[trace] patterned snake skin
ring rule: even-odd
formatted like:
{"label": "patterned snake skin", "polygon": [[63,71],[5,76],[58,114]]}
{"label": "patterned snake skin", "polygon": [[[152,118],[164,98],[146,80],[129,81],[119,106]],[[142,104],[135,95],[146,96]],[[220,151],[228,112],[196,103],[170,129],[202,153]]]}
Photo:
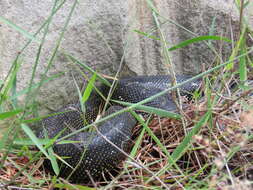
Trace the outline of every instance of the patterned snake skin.
{"label": "patterned snake skin", "polygon": [[[102,173],[106,171],[110,171],[114,168],[125,158],[124,154],[111,144],[112,143],[122,150],[127,151],[131,140],[132,130],[136,123],[135,119],[130,113],[125,112],[101,123],[97,128],[98,131],[86,132],[81,132],[67,139],[70,140],[79,141],[77,143],[61,144],[54,145],[53,148],[54,152],[58,155],[65,158],[64,160],[73,168],[71,168],[59,161],[61,167],[60,176],[66,178],[71,174],[69,179],[74,182],[80,182],[89,181],[91,178],[96,179],[102,176]],[[89,123],[93,121],[97,114],[99,105],[104,101],[96,92],[93,91],[89,99],[85,104],[86,111],[85,114],[81,111],[81,107],[79,103],[69,105],[57,111],[62,113],[47,118],[42,121],[44,130],[41,130],[38,135],[39,138],[43,138],[46,131],[49,138],[52,138],[64,130],[61,137],[85,126],[85,120]],[[171,86],[170,77],[165,75],[163,76],[143,76],[127,78],[119,80],[111,98],[118,100],[134,103],[141,101],[166,89]],[[163,109],[170,111],[175,110],[176,107],[169,93],[167,94],[155,99],[145,105]],[[200,84],[200,80],[198,80],[187,84],[180,88],[180,92],[182,95],[186,95],[198,88]],[[108,115],[123,108],[119,106],[112,106],[106,111],[105,115]],[[178,83],[190,78],[190,76],[180,75],[176,77]],[[103,85],[102,90],[103,95],[107,97],[108,88]],[[49,166],[49,161],[46,161],[46,165]]]}

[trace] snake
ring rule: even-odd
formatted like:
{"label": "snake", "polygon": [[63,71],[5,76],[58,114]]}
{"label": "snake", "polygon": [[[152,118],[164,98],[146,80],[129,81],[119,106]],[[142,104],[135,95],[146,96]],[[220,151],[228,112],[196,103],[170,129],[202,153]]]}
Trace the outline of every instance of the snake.
{"label": "snake", "polygon": [[[128,151],[132,141],[131,138],[133,129],[136,125],[137,121],[133,115],[129,112],[124,112],[102,122],[95,126],[95,130],[89,131],[83,131],[66,138],[71,142],[62,144],[56,143],[53,146],[54,153],[61,157],[65,162],[59,161],[60,170],[59,177],[66,178],[73,182],[85,182],[102,178],[104,173],[112,172],[127,156],[123,153]],[[98,113],[100,105],[104,103],[102,96],[107,97],[111,88],[106,85],[100,85],[99,89],[100,93],[95,90],[92,91],[89,97],[82,107],[79,101],[65,106],[56,111],[53,115],[42,120],[42,129],[37,133],[38,138],[55,138],[58,134],[58,138],[63,137],[73,132],[86,126],[94,121]],[[116,86],[111,94],[110,100],[117,100],[132,103],[137,103],[171,87],[172,86],[171,77],[168,75],[156,75],[152,76],[139,76],[123,78],[116,81]],[[144,105],[169,111],[176,110],[176,105],[172,97],[171,93],[167,93],[152,100]],[[188,96],[200,86],[201,80],[197,79],[183,85],[179,89],[181,95]],[[121,110],[123,107],[113,103],[105,112],[104,117]],[[188,75],[176,75],[176,82],[179,83],[193,77]],[[44,164],[52,172],[51,162],[45,159]],[[109,80],[110,84],[114,81]]]}

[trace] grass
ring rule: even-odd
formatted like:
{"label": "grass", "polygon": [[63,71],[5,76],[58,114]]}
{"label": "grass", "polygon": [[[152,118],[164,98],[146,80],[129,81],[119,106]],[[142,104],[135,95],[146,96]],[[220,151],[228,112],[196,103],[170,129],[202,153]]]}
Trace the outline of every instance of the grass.
{"label": "grass", "polygon": [[[176,45],[172,46],[166,42],[161,28],[164,23],[172,21],[160,15],[151,1],[147,0],[157,27],[149,32],[136,30],[134,32],[160,42],[166,62],[171,68],[170,72],[171,76],[175,77],[174,66],[169,55],[175,50],[197,42],[201,42],[207,45],[218,57],[222,57],[210,42],[214,40],[226,43],[234,44],[229,58],[223,64],[218,60],[212,67],[188,80],[177,84],[174,79],[174,86],[154,96],[135,104],[124,102],[117,102],[128,106],[123,109],[99,120],[60,139],[47,140],[43,142],[39,141],[29,126],[47,116],[36,116],[36,106],[35,101],[40,88],[56,78],[61,77],[62,73],[46,77],[53,64],[60,47],[64,34],[78,1],[74,1],[71,9],[60,34],[40,82],[34,83],[43,45],[51,23],[56,13],[64,5],[65,1],[55,1],[48,17],[35,34],[31,34],[12,22],[0,16],[0,21],[8,25],[27,37],[28,41],[15,59],[4,81],[0,81],[0,159],[0,187],[16,187],[40,189],[49,189],[53,187],[69,189],[111,189],[115,188],[144,189],[221,189],[225,188],[240,189],[252,189],[253,173],[253,128],[252,119],[253,97],[248,95],[252,92],[253,85],[248,85],[247,81],[252,79],[252,70],[253,64],[251,57],[253,49],[247,42],[247,38],[252,41],[252,33],[243,14],[243,10],[247,4],[243,5],[243,1],[236,1],[240,15],[240,32],[237,40],[231,40],[222,36],[212,35],[212,26],[208,36],[199,36],[186,29],[192,35],[192,39],[188,39]],[[59,173],[59,168],[56,161],[57,157],[53,153],[50,147],[56,142],[62,142],[68,137],[85,130],[93,125],[111,118],[126,111],[130,111],[136,118],[139,124],[134,130],[133,141],[133,146],[125,162],[120,165],[122,169],[119,175],[112,177],[111,181],[94,183],[88,186],[84,184],[80,185],[72,184],[66,180],[52,176],[45,171],[42,166],[44,156],[50,160],[54,168],[55,174]],[[201,90],[206,96],[201,97],[200,93],[195,92],[193,100],[186,109],[182,110],[183,98],[177,99],[180,114],[174,114],[164,111],[143,106],[147,102],[157,97],[177,89],[181,86],[197,78],[203,78],[203,84]],[[24,51],[33,40],[39,44],[33,67],[30,81],[27,88],[17,91],[17,76],[23,63],[21,57]],[[77,86],[80,102],[86,102],[94,86],[95,80],[99,80],[103,83],[108,84],[106,78],[81,61],[66,52],[63,52],[67,59],[74,64],[86,70],[92,76],[84,93]],[[135,109],[142,109],[155,115],[144,119],[134,112]],[[22,95],[26,96],[24,104],[19,103],[18,98]],[[38,39],[36,35],[44,31],[42,39]],[[160,36],[152,35],[155,30]],[[36,145],[39,150],[35,149],[30,145]],[[83,73],[80,73],[86,80],[87,76]],[[230,89],[232,81],[235,87]]]}

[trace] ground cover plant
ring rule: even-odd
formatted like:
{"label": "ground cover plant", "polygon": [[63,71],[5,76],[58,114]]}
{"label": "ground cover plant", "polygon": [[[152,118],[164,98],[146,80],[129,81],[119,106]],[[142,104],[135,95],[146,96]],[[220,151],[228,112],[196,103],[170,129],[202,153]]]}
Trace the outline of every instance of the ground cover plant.
{"label": "ground cover plant", "polygon": [[[13,62],[8,74],[4,80],[0,82],[0,185],[1,189],[51,189],[55,188],[64,189],[253,189],[253,84],[252,62],[253,40],[252,32],[243,13],[243,9],[247,6],[249,1],[236,1],[240,15],[239,31],[233,39],[220,36],[212,35],[212,26],[210,26],[210,34],[205,36],[198,36],[193,33],[191,38],[169,48],[161,28],[164,22],[170,22],[167,18],[163,18],[153,5],[152,1],[146,0],[157,26],[149,31],[135,30],[138,34],[158,41],[163,49],[163,56],[170,69],[171,76],[175,77],[173,67],[170,60],[170,55],[174,50],[183,48],[193,43],[204,43],[215,52],[217,58],[212,66],[206,69],[201,73],[186,81],[173,86],[160,94],[167,93],[197,78],[202,78],[202,84],[199,90],[194,93],[190,101],[177,95],[175,90],[175,100],[178,104],[178,114],[173,114],[149,108],[145,110],[149,113],[145,118],[135,113],[135,109],[141,108],[142,104],[154,97],[136,104],[131,104],[123,111],[130,111],[140,123],[135,128],[133,138],[133,145],[125,161],[120,164],[119,174],[98,182],[93,181],[88,184],[74,184],[65,179],[59,178],[47,172],[42,163],[44,159],[50,159],[56,173],[60,171],[56,161],[58,158],[50,150],[53,141],[40,142],[35,136],[31,126],[38,125],[38,121],[49,115],[37,115],[36,98],[42,85],[46,85],[55,79],[61,77],[62,73],[48,76],[48,72],[57,57],[57,53],[62,52],[61,44],[66,28],[79,1],[74,1],[68,16],[56,42],[55,47],[45,69],[43,76],[39,82],[35,82],[35,78],[41,50],[54,16],[66,1],[55,1],[48,17],[35,34],[31,34],[19,27],[19,23],[13,23],[0,16],[0,21],[20,32],[30,40],[19,53]],[[30,81],[26,88],[17,92],[17,75],[23,65],[22,54],[32,41],[37,41],[39,45]],[[107,77],[87,66],[84,60],[79,60],[67,52],[63,52],[66,58],[75,65],[82,76],[89,81],[86,90],[82,91],[77,87],[77,92],[82,103],[89,95],[96,80],[102,80]],[[221,61],[222,53],[211,43],[215,41],[219,44],[227,43],[231,44],[231,52],[225,61]],[[20,96],[25,96],[25,100],[22,104],[18,100]],[[189,107],[182,109],[182,102],[187,102]],[[41,39],[36,38],[39,33],[43,34]],[[154,31],[158,32],[160,36],[153,36]],[[88,77],[84,74],[83,70],[89,72]]]}

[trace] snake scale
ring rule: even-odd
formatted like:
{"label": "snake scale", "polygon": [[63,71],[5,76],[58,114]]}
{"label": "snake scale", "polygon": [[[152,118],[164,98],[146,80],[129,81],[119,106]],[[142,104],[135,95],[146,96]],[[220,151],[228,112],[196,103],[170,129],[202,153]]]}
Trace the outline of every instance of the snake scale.
{"label": "snake scale", "polygon": [[[113,170],[126,156],[119,149],[126,151],[129,147],[133,128],[137,123],[134,117],[129,112],[125,112],[103,122],[97,126],[97,131],[87,132],[80,132],[68,138],[67,140],[77,141],[76,143],[60,144],[53,145],[54,152],[65,160],[69,166],[60,162],[61,167],[59,176],[66,178],[70,175],[69,179],[74,182],[80,182],[87,181],[101,177],[104,172]],[[58,114],[42,120],[43,128],[38,134],[38,138],[43,138],[45,133],[46,133],[49,138],[53,138],[61,132],[60,138],[72,132],[85,126],[85,120],[89,123],[93,121],[97,114],[99,105],[104,102],[100,95],[94,90],[85,104],[86,111],[83,114],[80,103],[71,104],[62,108],[57,111]],[[171,83],[170,77],[166,75],[161,75],[157,76],[141,76],[125,78],[118,80],[115,90],[113,92],[111,99],[119,100],[134,103],[141,101],[170,87]],[[171,95],[169,93],[153,100],[145,105],[163,109],[170,111],[175,110],[176,106],[172,99]],[[200,79],[180,87],[180,95],[186,95],[198,88],[200,84]],[[115,105],[110,107],[105,113],[105,116],[122,109],[122,107]],[[182,75],[176,76],[178,84],[179,83],[190,78],[192,76]],[[101,89],[102,94],[106,97],[108,94],[109,88],[103,85]],[[49,166],[49,161],[46,161],[46,165]]]}

